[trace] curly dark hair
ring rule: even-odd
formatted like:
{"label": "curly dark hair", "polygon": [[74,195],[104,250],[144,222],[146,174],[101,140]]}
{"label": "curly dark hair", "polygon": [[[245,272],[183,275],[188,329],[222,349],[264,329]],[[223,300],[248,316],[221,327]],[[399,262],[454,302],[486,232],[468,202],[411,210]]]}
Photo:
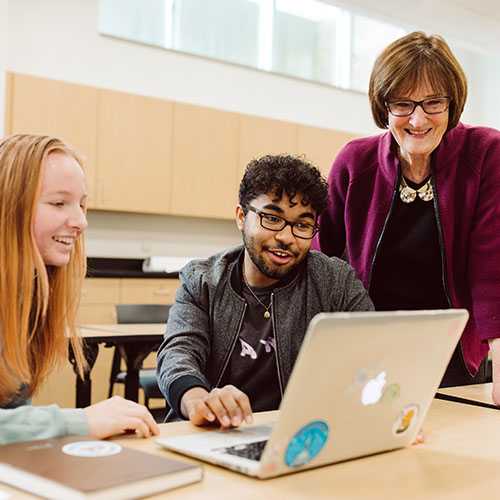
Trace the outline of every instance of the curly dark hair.
{"label": "curly dark hair", "polygon": [[317,217],[326,208],[328,201],[328,190],[326,180],[319,170],[302,156],[280,155],[267,155],[257,159],[253,159],[247,166],[239,188],[239,202],[246,216],[248,206],[258,195],[274,193],[275,197],[273,201],[281,201],[284,191],[292,203],[297,195],[302,196],[302,206],[312,205]]}

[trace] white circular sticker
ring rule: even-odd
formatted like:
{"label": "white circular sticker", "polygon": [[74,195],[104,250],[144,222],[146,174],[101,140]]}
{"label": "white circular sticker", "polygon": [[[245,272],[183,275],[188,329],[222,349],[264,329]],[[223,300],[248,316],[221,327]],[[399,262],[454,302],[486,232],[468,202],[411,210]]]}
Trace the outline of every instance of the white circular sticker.
{"label": "white circular sticker", "polygon": [[63,452],[69,455],[83,457],[100,457],[113,455],[121,452],[122,448],[121,446],[115,443],[103,441],[83,441],[79,442],[75,442],[67,444],[62,448]]}

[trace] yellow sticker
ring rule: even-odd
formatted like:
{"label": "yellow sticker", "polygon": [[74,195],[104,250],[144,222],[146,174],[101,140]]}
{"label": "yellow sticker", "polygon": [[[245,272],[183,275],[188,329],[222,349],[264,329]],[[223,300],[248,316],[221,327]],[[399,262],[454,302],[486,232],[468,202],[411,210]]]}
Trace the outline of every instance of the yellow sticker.
{"label": "yellow sticker", "polygon": [[402,410],[394,422],[392,430],[394,435],[398,437],[404,435],[412,426],[418,416],[419,412],[419,408],[417,404],[409,405]]}

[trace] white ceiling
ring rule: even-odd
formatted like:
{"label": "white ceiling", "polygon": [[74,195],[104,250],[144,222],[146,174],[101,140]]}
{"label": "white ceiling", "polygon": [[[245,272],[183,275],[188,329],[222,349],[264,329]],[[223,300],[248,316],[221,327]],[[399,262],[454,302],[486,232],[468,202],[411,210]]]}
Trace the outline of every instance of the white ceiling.
{"label": "white ceiling", "polygon": [[450,44],[455,43],[496,55],[500,57],[500,0],[421,0],[417,1],[397,0],[322,0],[329,3],[400,26],[411,31],[422,30],[429,34],[441,34]]}

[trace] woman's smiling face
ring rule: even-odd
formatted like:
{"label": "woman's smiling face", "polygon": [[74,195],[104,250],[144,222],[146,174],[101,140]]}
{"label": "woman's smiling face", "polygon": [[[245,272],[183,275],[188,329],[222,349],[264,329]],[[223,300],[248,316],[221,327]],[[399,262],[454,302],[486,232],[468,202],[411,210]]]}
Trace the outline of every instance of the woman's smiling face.
{"label": "woman's smiling face", "polygon": [[33,230],[36,244],[45,264],[58,267],[66,265],[69,261],[76,240],[87,226],[87,222],[85,214],[86,188],[85,176],[81,167],[74,158],[64,153],[54,152],[48,155],[43,165],[40,191],[35,213]]}
{"label": "woman's smiling face", "polygon": [[[421,106],[417,106],[411,115],[400,117],[388,113],[388,117],[389,129],[399,146],[401,157],[409,159],[416,160],[420,158],[427,159],[440,143],[447,129],[448,125],[449,110],[436,114],[429,114],[425,113]],[[391,101],[397,99],[407,99],[415,101],[421,101],[433,97],[440,96],[444,96],[445,94],[433,88],[427,83],[420,86],[412,92],[404,95],[398,95],[391,97]]]}

